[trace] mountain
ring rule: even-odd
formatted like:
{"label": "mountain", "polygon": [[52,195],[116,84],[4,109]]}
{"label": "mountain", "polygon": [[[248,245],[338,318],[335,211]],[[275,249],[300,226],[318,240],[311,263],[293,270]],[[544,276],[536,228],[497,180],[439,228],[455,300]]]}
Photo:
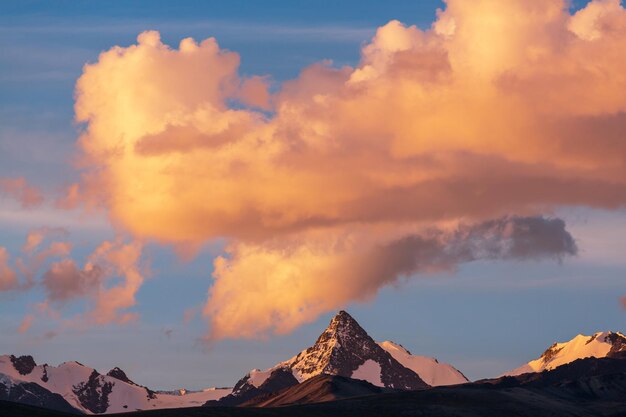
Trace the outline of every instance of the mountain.
{"label": "mountain", "polygon": [[[8,399],[27,404],[59,409],[63,409],[64,405],[59,402],[59,397],[76,410],[88,414],[99,414],[154,409],[199,406],[210,400],[218,399],[230,393],[231,389],[212,389],[180,395],[159,393],[132,382],[120,368],[114,368],[104,376],[94,369],[77,362],[65,362],[58,366],[37,365],[31,356],[2,355],[0,359],[0,382],[9,395],[0,395],[0,399]],[[17,396],[17,389],[28,391],[31,396]],[[6,387],[11,387],[9,391]]]}
{"label": "mountain", "polygon": [[[626,352],[618,352],[607,357],[579,359],[551,370],[457,385],[436,387],[422,390],[385,392],[377,393],[388,389],[376,387],[364,381],[358,381],[336,376],[320,375],[255,402],[246,403],[247,407],[202,407],[179,409],[149,410],[136,414],[123,414],[119,417],[235,417],[318,417],[327,416],[360,417],[396,416],[409,417],[498,417],[505,416],[528,417],[626,417]],[[57,412],[0,400],[0,415],[15,417],[71,417],[71,414]]]}
{"label": "mountain", "polygon": [[580,334],[567,342],[561,343],[555,343],[548,348],[540,357],[504,374],[504,376],[514,376],[526,373],[540,372],[546,370],[551,370],[562,365],[570,363],[576,360],[591,357],[598,358],[609,357],[618,353],[626,351],[626,336],[618,332],[612,332],[597,332],[591,336],[587,336]]}
{"label": "mountain", "polygon": [[435,359],[412,355],[400,345],[388,341],[380,343],[374,341],[352,316],[341,310],[330,322],[328,326],[313,345],[292,358],[264,371],[253,369],[236,384],[231,396],[223,399],[220,403],[236,404],[248,401],[253,393],[264,394],[257,389],[277,371],[281,369],[281,374],[290,373],[299,384],[319,375],[339,376],[366,381],[375,386],[393,389],[407,390],[422,389],[430,386],[424,378],[437,385],[464,383],[468,380],[459,372],[449,365],[440,363]]}
{"label": "mountain", "polygon": [[458,370],[449,364],[439,362],[436,358],[423,356],[413,355],[401,345],[390,341],[377,343],[394,358],[405,367],[412,370],[416,373],[430,386],[441,386],[467,383],[469,380]]}
{"label": "mountain", "polygon": [[368,381],[374,385],[390,388],[408,390],[425,388],[429,386],[414,372],[400,364],[393,356],[379,346],[353,318],[346,311],[340,311],[331,321],[328,327],[319,337],[313,346],[312,346],[281,365],[290,369],[298,381],[303,381],[320,374],[335,375]]}

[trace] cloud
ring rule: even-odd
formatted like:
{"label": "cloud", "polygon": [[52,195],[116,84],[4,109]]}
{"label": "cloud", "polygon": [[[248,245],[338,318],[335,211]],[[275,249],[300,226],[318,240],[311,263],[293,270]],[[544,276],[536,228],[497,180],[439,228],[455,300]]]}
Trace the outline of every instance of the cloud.
{"label": "cloud", "polygon": [[243,81],[239,95],[239,99],[245,104],[265,110],[270,110],[271,108],[269,88],[269,81],[268,77],[253,76]]}
{"label": "cloud", "polygon": [[29,231],[27,236],[26,241],[22,248],[22,251],[27,254],[31,254],[37,249],[46,238],[51,237],[66,237],[70,234],[63,228],[56,227],[58,228],[43,227]]}
{"label": "cloud", "polygon": [[[566,205],[614,209],[626,204],[626,96],[622,93],[626,84],[626,12],[617,1],[595,0],[572,16],[565,1],[485,0],[478,2],[449,0],[428,31],[393,21],[378,29],[372,40],[363,47],[357,67],[334,68],[329,61],[311,65],[269,97],[263,78],[243,78],[238,75],[239,55],[221,48],[213,37],[198,43],[187,37],[175,49],[163,44],[155,31],[141,33],[135,46],[113,48],[101,54],[97,63],[86,65],[76,87],[76,120],[86,125],[79,141],[85,168],[80,188],[83,198],[106,208],[113,222],[138,238],[180,245],[197,245],[216,239],[230,240],[228,256],[216,260],[215,281],[205,311],[216,337],[252,337],[266,331],[284,332],[339,304],[321,299],[321,291],[343,294],[339,300],[363,299],[404,273],[400,265],[413,273],[479,259],[531,259],[548,256],[557,259],[575,250],[561,222],[540,217]],[[357,279],[358,263],[381,258],[378,271],[386,276]],[[428,263],[414,256],[392,258],[387,245],[413,253],[429,253]],[[299,277],[319,274],[329,283],[312,290],[308,280],[300,285]],[[249,320],[236,335],[224,322],[240,316]],[[446,231],[450,224],[461,225],[454,239],[444,231],[429,239],[429,229]],[[272,313],[273,301],[296,313]],[[465,258],[450,259],[451,249],[468,251]],[[350,235],[368,243],[351,244]],[[234,293],[238,279],[241,295]]]}
{"label": "cloud", "polygon": [[105,324],[114,323],[123,324],[138,319],[138,314],[126,310],[136,305],[136,294],[145,279],[140,263],[143,247],[139,241],[126,243],[119,239],[115,241],[105,241],[91,254],[84,270],[86,280],[97,280],[102,272],[99,268],[103,268],[108,279],[118,277],[119,281],[113,285],[100,285],[94,297],[94,305],[92,309],[84,314],[86,321],[93,324]]}
{"label": "cloud", "polygon": [[198,308],[195,307],[186,308],[183,314],[183,322],[184,324],[188,324],[195,318],[198,313]]}
{"label": "cloud", "polygon": [[28,331],[32,325],[34,320],[34,316],[31,314],[29,314],[24,317],[19,326],[18,331],[20,333],[24,333]]}
{"label": "cloud", "polygon": [[88,264],[85,269],[79,269],[74,261],[70,259],[65,259],[61,261],[53,263],[51,267],[44,274],[42,278],[42,284],[45,288],[48,300],[62,303],[75,298],[84,296],[99,285],[104,275],[102,268],[97,265]]}
{"label": "cloud", "polygon": [[323,235],[301,241],[276,240],[263,244],[235,244],[228,248],[228,256],[215,259],[214,285],[210,290],[208,302],[202,314],[211,322],[210,338],[259,337],[271,332],[281,334],[289,332],[301,324],[315,320],[322,313],[338,309],[355,300],[364,301],[372,298],[381,287],[402,282],[412,276],[452,271],[461,264],[478,260],[536,260],[571,256],[577,253],[576,244],[560,219],[549,219],[538,217],[514,217],[495,220],[473,225],[460,225],[452,230],[433,229],[423,233],[390,238],[382,241],[357,233]]}
{"label": "cloud", "polygon": [[79,205],[81,201],[80,186],[78,183],[75,183],[70,185],[66,188],[63,196],[58,198],[55,202],[55,206],[61,209],[70,210],[75,209]]}
{"label": "cloud", "polygon": [[9,255],[6,248],[0,246],[0,291],[6,291],[14,289],[18,287],[19,283],[15,272],[9,264]]}
{"label": "cloud", "polygon": [[37,274],[40,270],[51,258],[55,258],[67,256],[71,251],[71,243],[60,241],[52,241],[44,248],[40,249],[42,244],[47,238],[58,236],[66,237],[67,233],[65,229],[44,227],[30,231],[22,248],[23,256],[15,257],[14,266],[10,265],[9,260],[10,256],[6,248],[0,246],[0,292],[5,291],[24,291],[32,288],[35,284]]}
{"label": "cloud", "polygon": [[36,279],[38,273],[50,259],[66,257],[71,253],[72,247],[71,243],[64,241],[56,241],[50,242],[48,246],[35,252],[34,251],[35,247],[31,248],[29,244],[36,243],[38,247],[42,241],[37,242],[32,231],[24,247],[28,250],[25,257],[20,257],[16,259],[16,265],[25,281],[20,285],[23,290],[29,289],[34,286]]}
{"label": "cloud", "polygon": [[27,183],[26,179],[22,177],[14,178],[0,177],[0,193],[11,197],[18,201],[22,208],[31,208],[39,206],[43,203],[44,199],[39,189]]}
{"label": "cloud", "polygon": [[[87,325],[104,325],[112,323],[124,324],[137,319],[138,315],[134,312],[128,310],[136,304],[136,294],[143,283],[147,265],[142,259],[143,245],[137,241],[126,242],[121,238],[103,242],[89,255],[81,266],[72,257],[72,244],[66,241],[50,241],[56,237],[68,238],[68,232],[61,228],[42,227],[29,232],[20,257],[16,258],[14,269],[10,264],[9,254],[5,247],[0,247],[0,291],[28,290],[40,285],[45,295],[45,299],[36,305],[33,313],[26,316],[20,328],[25,332],[29,328],[36,316],[45,316],[59,322],[65,327],[83,327]],[[64,307],[74,301],[84,301],[85,308],[70,319],[63,319]],[[44,266],[46,271],[39,275]],[[46,245],[42,245],[46,240],[50,242]]]}

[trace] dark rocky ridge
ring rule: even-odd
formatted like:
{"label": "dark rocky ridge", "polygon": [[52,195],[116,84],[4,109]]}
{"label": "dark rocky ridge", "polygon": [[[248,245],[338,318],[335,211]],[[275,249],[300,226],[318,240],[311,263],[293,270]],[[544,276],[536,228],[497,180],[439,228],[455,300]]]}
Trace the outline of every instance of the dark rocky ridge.
{"label": "dark rocky ridge", "polygon": [[156,392],[142,385],[137,384],[133,381],[129,379],[123,370],[118,367],[115,367],[108,372],[106,375],[119,380],[129,384],[144,388],[149,399],[156,399]]}
{"label": "dark rocky ridge", "polygon": [[87,382],[83,382],[73,387],[73,391],[76,395],[81,405],[93,413],[98,414],[106,412],[109,405],[109,395],[112,391],[113,383],[109,382],[106,382],[98,372],[94,370],[91,374]]}
{"label": "dark rocky ridge", "polygon": [[205,405],[210,406],[214,405],[227,406],[233,406],[240,405],[256,398],[265,397],[284,389],[298,384],[298,380],[293,375],[291,371],[287,368],[278,368],[272,372],[268,378],[258,388],[249,382],[250,376],[249,374],[237,382],[231,394],[216,401],[208,401]]}
{"label": "dark rocky ridge", "polygon": [[30,374],[35,367],[36,363],[31,355],[26,355],[18,357],[11,355],[10,358],[14,368],[22,375],[26,375]]}
{"label": "dark rocky ridge", "polygon": [[119,380],[133,385],[138,385],[133,382],[133,381],[129,379],[123,370],[118,367],[116,367],[112,369],[107,373],[107,376],[109,376]]}
{"label": "dark rocky ridge", "polygon": [[612,355],[617,353],[626,351],[626,337],[618,333],[610,332],[606,339],[610,342],[612,346],[608,355]]}
{"label": "dark rocky ridge", "polygon": [[311,378],[299,384],[284,389],[273,394],[257,397],[241,405],[245,406],[266,407],[277,407],[286,405],[316,403],[331,401],[347,398],[392,392],[395,390],[379,387],[362,380],[357,380],[340,376],[322,374]]}

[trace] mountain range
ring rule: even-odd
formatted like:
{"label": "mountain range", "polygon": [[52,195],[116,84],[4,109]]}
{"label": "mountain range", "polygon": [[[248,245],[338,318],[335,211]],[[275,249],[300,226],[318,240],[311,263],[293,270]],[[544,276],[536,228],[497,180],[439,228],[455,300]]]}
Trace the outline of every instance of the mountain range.
{"label": "mountain range", "polygon": [[[579,335],[567,342],[553,344],[539,358],[506,373],[499,378],[471,383],[458,369],[433,358],[413,355],[401,345],[390,341],[376,342],[346,311],[339,311],[313,345],[293,357],[265,370],[253,369],[234,384],[233,388],[212,388],[201,391],[156,391],[135,383],[117,366],[104,374],[77,362],[66,362],[58,366],[38,365],[31,356],[0,355],[0,415],[11,407],[13,415],[18,415],[18,408],[33,406],[62,413],[103,414],[149,410],[172,410],[199,407],[209,415],[217,415],[215,410],[271,409],[320,404],[344,404],[361,401],[387,401],[391,398],[437,398],[436,393],[458,399],[468,397],[467,401],[480,408],[497,396],[511,395],[512,404],[523,403],[528,399],[516,397],[527,391],[545,398],[547,409],[569,408],[571,401],[586,397],[605,403],[619,398],[626,399],[626,336],[618,332],[600,332],[590,336]],[[35,409],[27,409],[24,415],[36,415]],[[610,411],[616,408],[605,404]]]}

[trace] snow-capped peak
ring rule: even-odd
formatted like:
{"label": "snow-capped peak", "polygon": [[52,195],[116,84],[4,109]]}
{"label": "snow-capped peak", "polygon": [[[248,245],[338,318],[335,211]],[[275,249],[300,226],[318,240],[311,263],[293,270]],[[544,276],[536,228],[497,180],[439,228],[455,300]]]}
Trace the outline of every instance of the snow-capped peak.
{"label": "snow-capped peak", "polygon": [[58,366],[37,365],[31,356],[18,357],[11,355],[1,355],[0,360],[0,383],[4,385],[11,384],[35,383],[49,392],[61,395],[70,405],[78,410],[87,414],[111,413],[164,408],[190,407],[203,405],[206,401],[218,399],[230,393],[231,389],[206,390],[181,396],[157,393],[145,387],[138,385],[131,381],[121,369],[113,368],[107,375],[103,375],[94,369],[75,361],[64,362]]}
{"label": "snow-capped peak", "polygon": [[384,341],[378,343],[382,348],[393,356],[399,363],[415,372],[427,383],[432,386],[453,385],[466,383],[468,380],[462,373],[452,366],[446,363],[441,363],[435,358],[423,356],[413,355],[401,345],[390,341]]}
{"label": "snow-capped peak", "polygon": [[427,387],[427,385],[415,372],[399,363],[394,357],[375,342],[359,324],[354,318],[344,311],[340,311],[337,315],[333,317],[328,326],[317,339],[314,345],[304,350],[294,357],[265,371],[253,370],[238,382],[234,393],[235,397],[239,391],[246,392],[250,386],[258,387],[266,381],[274,371],[281,369],[289,370],[299,383],[321,374],[336,375],[365,380],[375,385],[400,389],[414,389]]}
{"label": "snow-capped peak", "polygon": [[533,372],[540,372],[544,370],[550,370],[562,365],[581,359],[591,357],[599,358],[606,357],[618,352],[626,351],[626,336],[619,332],[604,331],[606,332],[597,332],[590,336],[579,334],[569,341],[561,343],[555,343],[548,348],[540,357],[503,375],[512,376]]}

